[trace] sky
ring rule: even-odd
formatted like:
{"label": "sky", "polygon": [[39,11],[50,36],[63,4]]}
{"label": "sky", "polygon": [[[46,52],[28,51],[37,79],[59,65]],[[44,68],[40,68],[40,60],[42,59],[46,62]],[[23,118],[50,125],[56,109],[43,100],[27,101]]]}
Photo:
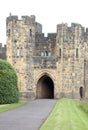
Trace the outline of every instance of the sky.
{"label": "sky", "polygon": [[64,23],[68,23],[68,26],[70,26],[72,22],[78,23],[85,27],[88,27],[88,0],[2,0],[0,3],[0,43],[6,44],[6,17],[8,17],[10,13],[13,15],[18,15],[19,19],[20,19],[22,15],[26,15],[30,16],[31,15],[35,15],[36,17],[36,21],[42,24],[43,28],[43,33],[45,33],[45,35],[48,33],[56,32],[56,28],[57,24]]}

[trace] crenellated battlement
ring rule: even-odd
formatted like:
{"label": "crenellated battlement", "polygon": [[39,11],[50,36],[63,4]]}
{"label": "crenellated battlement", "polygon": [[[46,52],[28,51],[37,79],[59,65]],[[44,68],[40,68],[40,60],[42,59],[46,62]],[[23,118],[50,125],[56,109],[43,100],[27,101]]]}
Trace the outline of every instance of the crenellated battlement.
{"label": "crenellated battlement", "polygon": [[58,24],[57,27],[57,34],[60,40],[60,42],[66,43],[64,42],[73,43],[80,42],[78,43],[88,42],[88,28],[85,29],[81,24],[75,23],[71,23],[71,25],[69,28],[67,23],[61,23],[63,24]]}
{"label": "crenellated battlement", "polygon": [[7,33],[6,31],[7,39],[7,59],[14,67],[17,73],[18,77],[18,81],[19,89],[21,93],[26,93],[27,99],[33,92],[33,98],[37,97],[40,98],[47,98],[45,97],[52,98],[50,97],[57,98],[65,97],[72,98],[80,98],[80,95],[79,91],[81,87],[82,86],[85,91],[85,96],[83,92],[83,94],[87,99],[88,97],[88,89],[87,91],[88,82],[87,84],[88,78],[88,71],[86,71],[88,68],[88,28],[84,28],[81,24],[75,23],[71,23],[71,27],[70,25],[69,27],[67,23],[58,24],[57,27],[57,32],[55,33],[48,33],[45,37],[43,32],[42,34],[42,26],[40,23],[36,22],[36,18],[34,15],[28,16],[22,16],[19,20],[18,16],[14,16],[10,15],[7,19]]}
{"label": "crenellated battlement", "polygon": [[21,21],[19,20],[24,21],[25,24],[34,24],[35,22],[35,16],[34,15],[28,16],[27,15],[21,16],[21,19],[19,19],[17,15],[11,15],[7,17],[6,22],[9,23],[11,21],[15,21],[13,20],[17,21]]}

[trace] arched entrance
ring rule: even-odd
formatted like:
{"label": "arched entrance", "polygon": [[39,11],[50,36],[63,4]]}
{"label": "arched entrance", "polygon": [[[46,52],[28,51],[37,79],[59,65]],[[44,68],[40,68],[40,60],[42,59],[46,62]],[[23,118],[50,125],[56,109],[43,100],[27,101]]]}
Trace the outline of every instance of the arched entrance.
{"label": "arched entrance", "polygon": [[45,75],[43,76],[38,80],[37,87],[37,91],[36,92],[37,98],[54,98],[54,84],[52,80],[49,76]]}
{"label": "arched entrance", "polygon": [[83,91],[83,87],[80,87],[79,91],[80,93],[80,98],[83,98],[84,94]]}

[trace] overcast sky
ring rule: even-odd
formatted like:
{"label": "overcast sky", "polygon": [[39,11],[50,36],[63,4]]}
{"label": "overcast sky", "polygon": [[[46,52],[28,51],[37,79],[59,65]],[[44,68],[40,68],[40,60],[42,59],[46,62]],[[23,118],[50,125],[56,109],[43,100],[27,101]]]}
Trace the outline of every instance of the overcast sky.
{"label": "overcast sky", "polygon": [[70,27],[71,22],[79,23],[83,25],[84,27],[88,27],[88,0],[2,0],[0,3],[0,42],[4,44],[5,44],[6,40],[6,17],[8,17],[10,12],[13,14],[11,15],[18,15],[19,17],[19,18],[23,15],[29,15],[27,16],[34,15],[36,16],[36,21],[42,24],[43,26],[43,32],[45,33],[52,32],[56,32],[56,25],[63,22],[68,24]]}

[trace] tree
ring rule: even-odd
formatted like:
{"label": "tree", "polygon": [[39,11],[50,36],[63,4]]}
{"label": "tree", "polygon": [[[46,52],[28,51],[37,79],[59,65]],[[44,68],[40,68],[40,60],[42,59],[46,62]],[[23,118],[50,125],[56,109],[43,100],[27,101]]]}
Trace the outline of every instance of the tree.
{"label": "tree", "polygon": [[16,73],[13,67],[6,61],[0,59],[0,104],[5,104],[9,103],[7,104],[18,102],[19,100],[19,94],[18,85],[18,81]]}

